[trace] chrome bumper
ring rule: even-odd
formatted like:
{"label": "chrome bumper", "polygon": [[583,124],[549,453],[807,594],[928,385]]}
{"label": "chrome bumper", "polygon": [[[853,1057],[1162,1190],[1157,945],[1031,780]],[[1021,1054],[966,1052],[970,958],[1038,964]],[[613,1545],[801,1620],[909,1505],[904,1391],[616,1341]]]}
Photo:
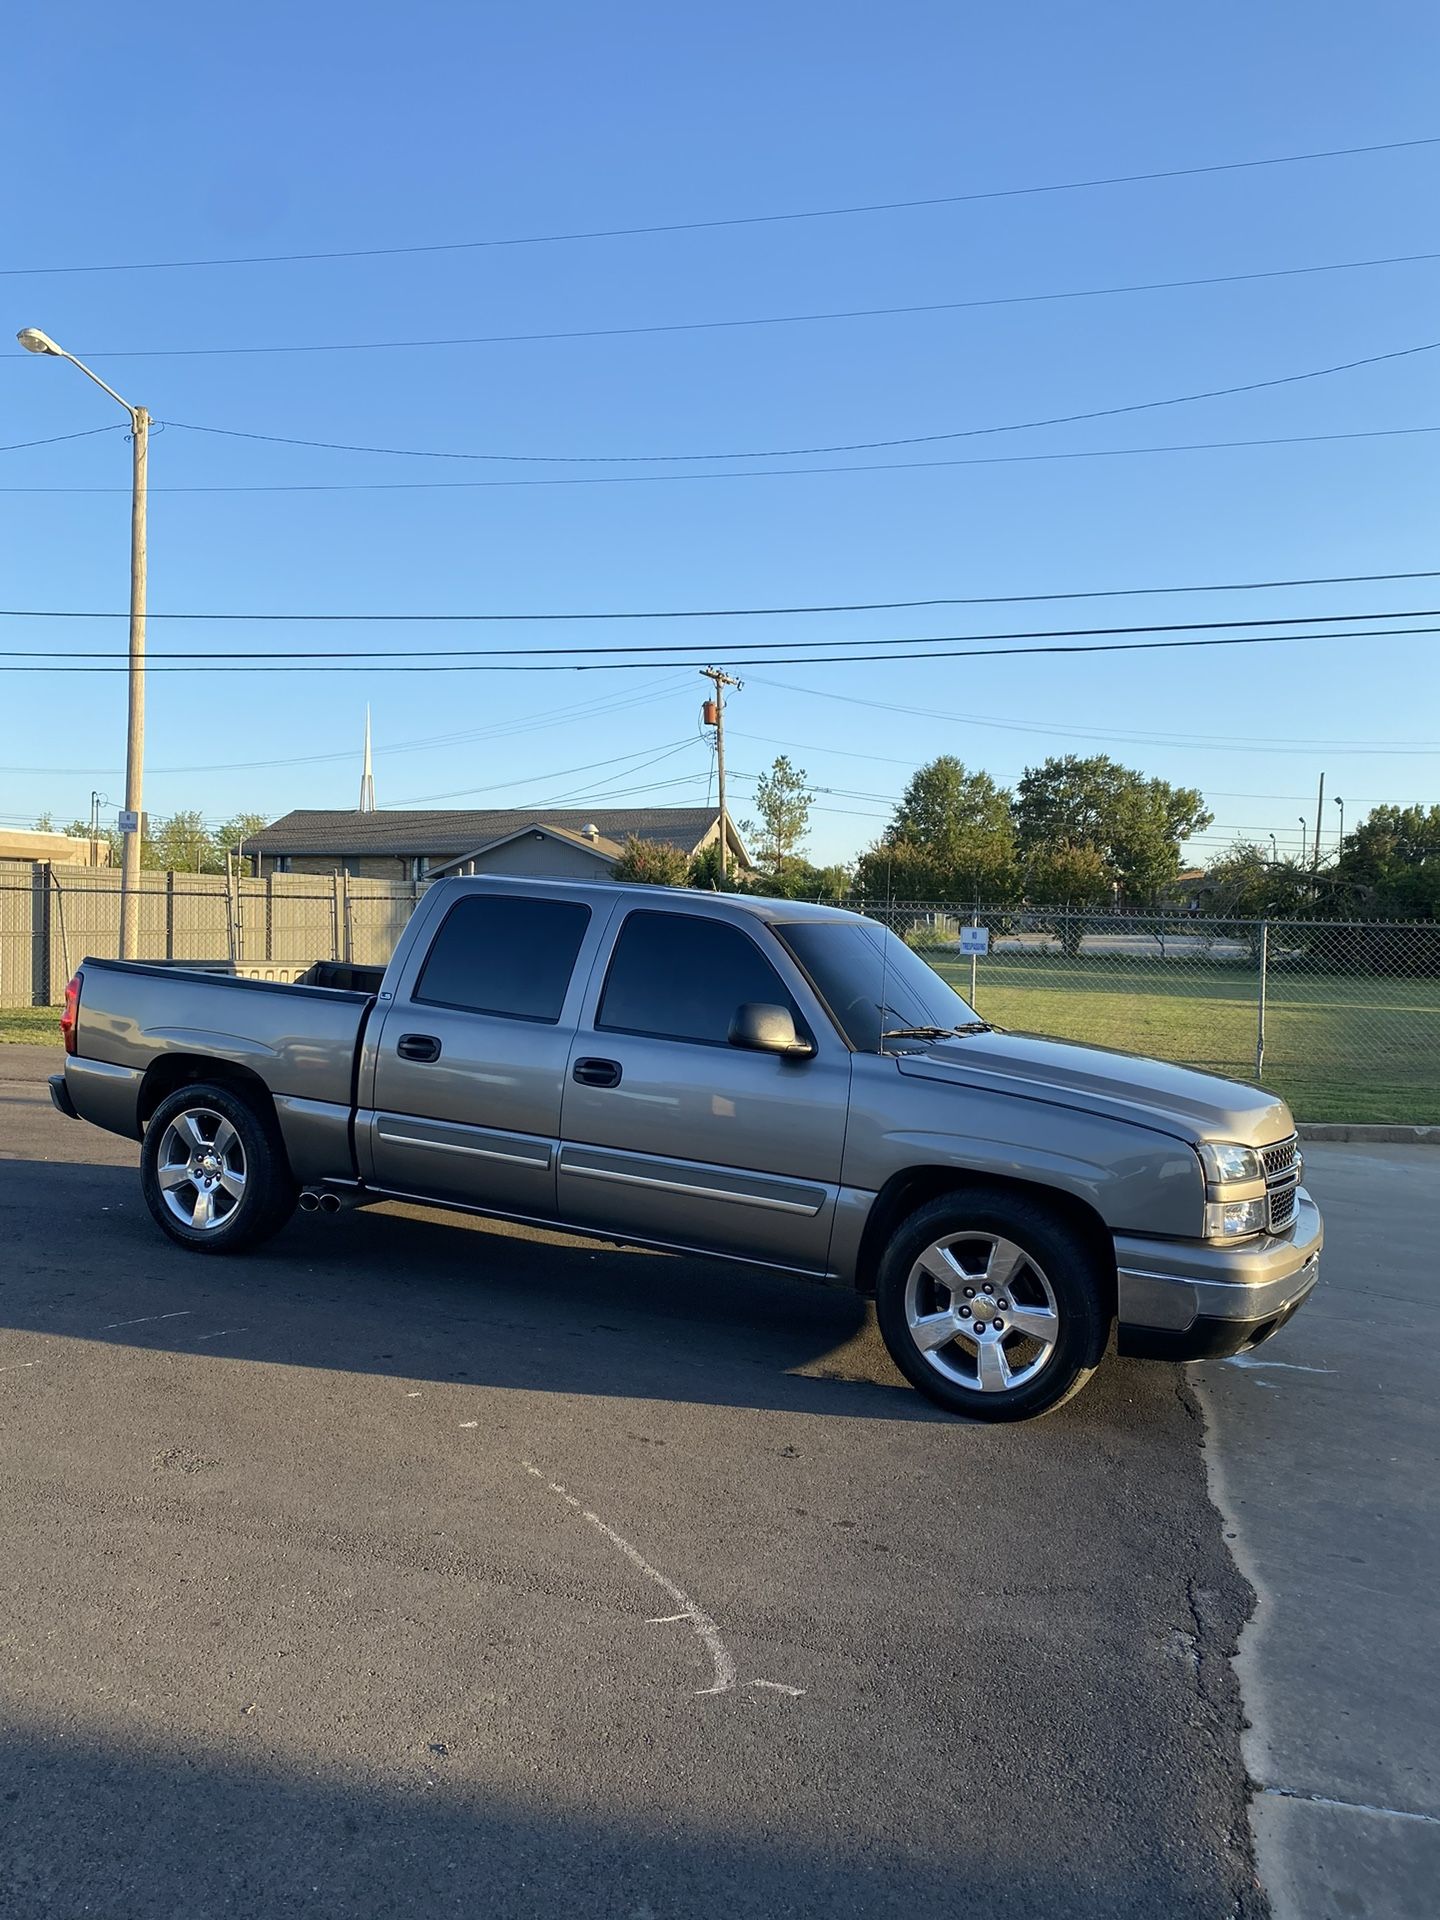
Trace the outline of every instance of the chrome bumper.
{"label": "chrome bumper", "polygon": [[1181,1359],[1217,1356],[1260,1344],[1297,1310],[1318,1280],[1324,1230],[1318,1210],[1303,1188],[1298,1195],[1293,1227],[1283,1236],[1263,1236],[1235,1247],[1203,1242],[1166,1242],[1116,1235],[1118,1298],[1118,1350],[1123,1354]]}

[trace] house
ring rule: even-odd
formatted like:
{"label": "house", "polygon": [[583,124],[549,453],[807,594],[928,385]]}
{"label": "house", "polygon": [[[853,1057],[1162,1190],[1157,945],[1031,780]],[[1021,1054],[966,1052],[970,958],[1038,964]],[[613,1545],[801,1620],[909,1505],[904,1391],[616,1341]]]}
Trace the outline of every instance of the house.
{"label": "house", "polygon": [[111,863],[108,840],[94,840],[57,833],[3,829],[0,833],[0,860],[73,866],[108,867]]}
{"label": "house", "polygon": [[[278,819],[246,845],[265,870],[412,881],[465,874],[494,873],[594,879],[607,877],[629,838],[675,846],[690,857],[719,839],[719,815],[713,808],[550,809],[516,808],[476,810],[296,810]],[[738,870],[750,866],[749,857],[731,819],[726,836],[730,862]]]}

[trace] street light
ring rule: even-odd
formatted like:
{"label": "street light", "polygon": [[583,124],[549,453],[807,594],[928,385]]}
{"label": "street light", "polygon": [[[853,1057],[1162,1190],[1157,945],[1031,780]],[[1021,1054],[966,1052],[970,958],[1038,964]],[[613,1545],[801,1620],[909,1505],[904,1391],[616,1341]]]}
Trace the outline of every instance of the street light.
{"label": "street light", "polygon": [[122,835],[120,958],[136,958],[141,837],[144,742],[144,673],[146,585],[146,528],[149,415],[146,409],[134,407],[89,368],[36,327],[21,328],[16,338],[27,351],[68,360],[120,405],[131,418],[133,466],[125,809],[133,818],[133,828]]}
{"label": "street light", "polygon": [[1272,864],[1278,864],[1278,851],[1276,835],[1272,832],[1268,836],[1271,842],[1272,850]]}
{"label": "street light", "polygon": [[1337,850],[1337,854],[1343,854],[1344,830],[1344,801],[1342,797],[1336,796],[1335,803],[1340,812],[1340,823],[1339,842]]}
{"label": "street light", "polygon": [[1302,870],[1306,863],[1307,843],[1306,837],[1307,831],[1307,823],[1304,815],[1298,817],[1301,830],[1301,838],[1302,842],[1300,863]]}

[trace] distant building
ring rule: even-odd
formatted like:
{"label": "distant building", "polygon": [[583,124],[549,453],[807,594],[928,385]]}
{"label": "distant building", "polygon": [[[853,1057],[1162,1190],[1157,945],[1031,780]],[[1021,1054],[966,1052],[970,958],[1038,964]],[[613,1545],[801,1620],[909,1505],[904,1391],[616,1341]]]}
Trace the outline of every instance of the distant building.
{"label": "distant building", "polygon": [[109,842],[55,833],[0,829],[0,861],[16,861],[73,866],[107,867],[111,864]]}
{"label": "distant building", "polygon": [[[281,817],[247,843],[266,870],[412,881],[450,875],[493,873],[593,879],[607,877],[629,838],[674,846],[691,857],[719,839],[719,815],[712,808],[550,809],[520,808],[499,810],[298,810]],[[727,839],[730,863],[737,869],[749,868],[750,859],[731,819]]]}

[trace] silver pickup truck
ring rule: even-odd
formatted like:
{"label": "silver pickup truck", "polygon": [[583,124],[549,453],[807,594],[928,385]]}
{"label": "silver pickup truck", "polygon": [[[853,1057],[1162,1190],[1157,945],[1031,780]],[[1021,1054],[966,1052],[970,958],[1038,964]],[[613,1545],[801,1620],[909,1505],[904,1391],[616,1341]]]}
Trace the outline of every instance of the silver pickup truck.
{"label": "silver pickup truck", "polygon": [[907,945],[874,922],[833,908],[733,896],[585,883],[457,878],[428,890],[384,971],[318,967],[310,984],[287,984],[135,963],[86,960],[70,986],[62,1026],[68,1058],[50,1088],[60,1111],[141,1141],[142,1191],[157,1224],[195,1252],[238,1252],[275,1233],[292,1215],[399,1197],[634,1244],[755,1262],[873,1294],[883,1338],[903,1374],[948,1411],[998,1421],[1039,1415],[1080,1389],[1101,1360],[1114,1325],[1121,1354],[1182,1360],[1238,1353],[1274,1333],[1315,1285],[1322,1236],[1287,1107],[1267,1093],[1173,1065],[990,1027]]}

